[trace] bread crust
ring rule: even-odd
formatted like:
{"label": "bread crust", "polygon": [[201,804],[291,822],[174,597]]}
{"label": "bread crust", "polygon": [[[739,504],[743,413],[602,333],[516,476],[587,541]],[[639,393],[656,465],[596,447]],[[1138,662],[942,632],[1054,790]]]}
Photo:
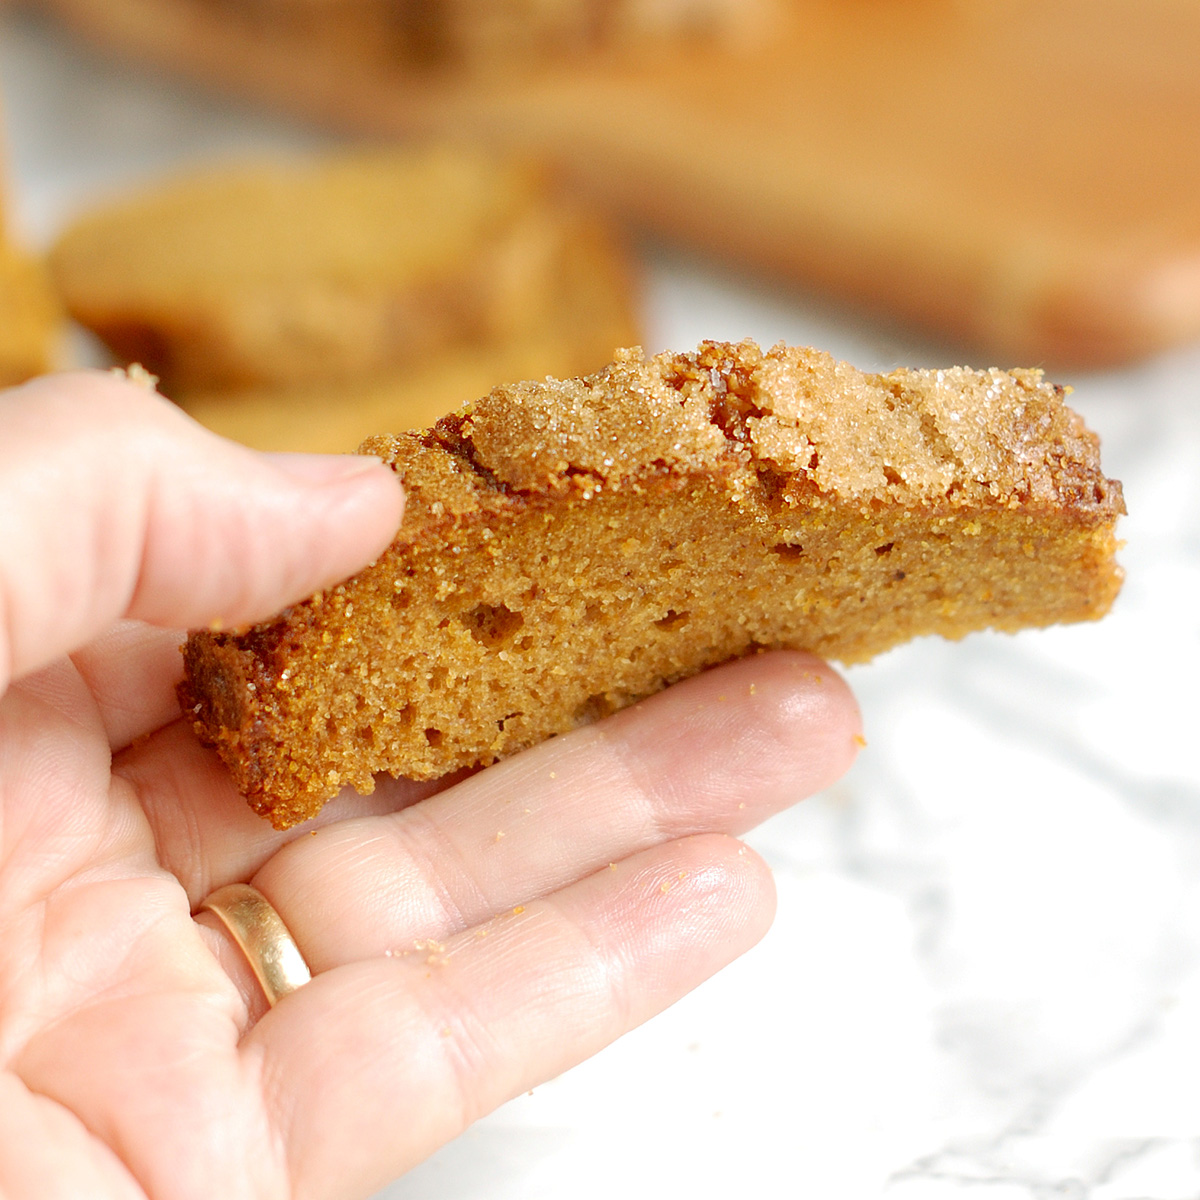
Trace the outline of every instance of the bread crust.
{"label": "bread crust", "polygon": [[987,627],[1004,630],[1101,617],[1120,588],[1114,525],[1123,508],[1120,486],[1101,473],[1097,440],[1038,371],[905,371],[870,376],[815,350],[706,342],[695,353],[646,357],[630,350],[590,378],[503,386],[422,433],[372,438],[362,448],[392,463],[409,495],[404,527],[387,553],[359,575],[248,631],[191,635],[181,700],[199,735],[217,749],[254,807],[282,828],[312,815],[343,785],[369,792],[375,771],[423,779],[491,761],[606,714],[725,659],[770,648],[803,648],[846,663],[863,661],[909,638],[934,633],[953,638]]}

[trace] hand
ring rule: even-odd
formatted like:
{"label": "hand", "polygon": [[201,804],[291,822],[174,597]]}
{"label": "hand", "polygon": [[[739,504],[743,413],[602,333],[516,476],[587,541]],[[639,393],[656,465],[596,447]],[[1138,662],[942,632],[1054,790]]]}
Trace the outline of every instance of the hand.
{"label": "hand", "polygon": [[[386,547],[403,505],[392,472],[368,459],[265,456],[214,438],[149,391],[113,376],[77,375],[43,380],[0,395],[0,1195],[18,1200],[81,1196],[194,1200],[368,1195],[502,1102],[574,1064],[669,1004],[753,944],[770,924],[774,894],[765,864],[732,836],[836,778],[852,760],[859,716],[844,683],[806,654],[765,655],[716,669],[608,719],[452,784],[382,783],[373,797],[341,796],[303,828],[279,834],[251,813],[212,754],[198,744],[174,702],[182,627],[256,620],[355,570]],[[212,914],[192,915],[213,888],[250,880],[281,913],[315,977],[269,1009],[244,958]]]}

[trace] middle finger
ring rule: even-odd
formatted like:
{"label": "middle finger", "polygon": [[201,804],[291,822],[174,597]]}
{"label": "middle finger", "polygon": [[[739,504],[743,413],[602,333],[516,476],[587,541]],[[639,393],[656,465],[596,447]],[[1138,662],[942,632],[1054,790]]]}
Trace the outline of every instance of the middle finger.
{"label": "middle finger", "polygon": [[253,881],[278,909],[315,971],[411,947],[414,941],[443,939],[660,842],[702,832],[739,833],[839,777],[853,758],[860,728],[857,708],[845,684],[828,665],[807,654],[785,652],[748,658],[707,672],[596,724],[540,745],[401,811],[332,824],[287,844],[262,867]]}

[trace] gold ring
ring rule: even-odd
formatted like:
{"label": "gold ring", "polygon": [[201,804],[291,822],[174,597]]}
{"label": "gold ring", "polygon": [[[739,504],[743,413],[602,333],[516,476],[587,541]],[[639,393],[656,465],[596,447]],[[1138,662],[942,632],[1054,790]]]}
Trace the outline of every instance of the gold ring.
{"label": "gold ring", "polygon": [[281,998],[310,981],[311,973],[294,939],[276,910],[257,889],[247,884],[230,884],[217,889],[202,902],[198,909],[210,911],[220,919],[239,946],[262,987],[269,1005],[273,1007]]}

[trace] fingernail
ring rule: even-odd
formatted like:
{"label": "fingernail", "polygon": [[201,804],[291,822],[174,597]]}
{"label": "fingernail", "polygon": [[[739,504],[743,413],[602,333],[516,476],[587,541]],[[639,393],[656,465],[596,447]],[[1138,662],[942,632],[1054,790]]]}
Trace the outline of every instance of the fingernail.
{"label": "fingernail", "polygon": [[262,456],[295,480],[318,486],[345,482],[370,472],[381,465],[382,460],[376,456],[341,454],[268,453]]}

